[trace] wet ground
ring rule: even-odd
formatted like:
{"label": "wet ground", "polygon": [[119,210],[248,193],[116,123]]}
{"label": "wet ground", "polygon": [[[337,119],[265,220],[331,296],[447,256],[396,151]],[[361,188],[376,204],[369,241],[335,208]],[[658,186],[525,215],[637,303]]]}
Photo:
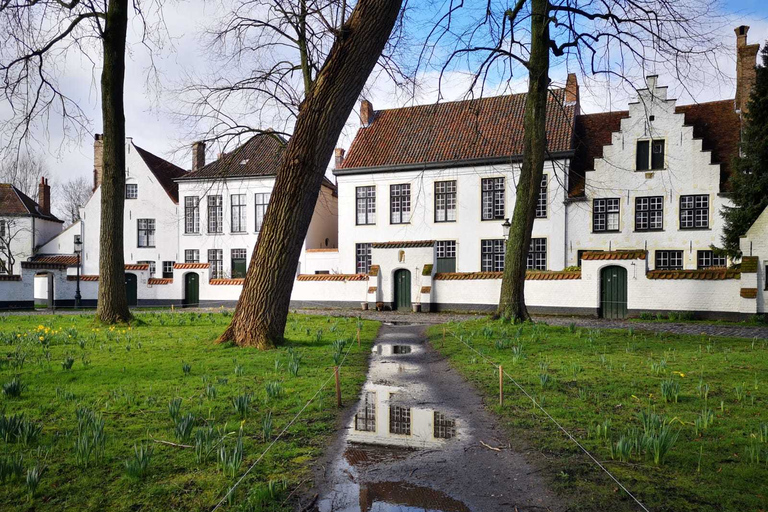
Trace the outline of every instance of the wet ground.
{"label": "wet ground", "polygon": [[524,455],[509,448],[505,433],[491,414],[485,410],[480,396],[434,351],[425,342],[425,326],[384,324],[374,347],[368,378],[359,401],[353,409],[344,428],[326,457],[318,466],[314,488],[309,495],[318,494],[312,510],[344,512],[434,511],[457,512],[508,510],[528,511],[561,510],[565,508],[547,487],[545,481]]}

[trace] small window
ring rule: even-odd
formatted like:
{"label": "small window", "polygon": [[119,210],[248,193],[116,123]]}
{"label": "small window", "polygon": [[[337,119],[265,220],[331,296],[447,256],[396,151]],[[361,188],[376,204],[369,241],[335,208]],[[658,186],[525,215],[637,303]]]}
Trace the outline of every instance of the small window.
{"label": "small window", "polygon": [[537,199],[536,218],[546,218],[548,214],[548,176],[544,173],[540,187],[539,194]]}
{"label": "small window", "polygon": [[199,250],[197,249],[188,249],[186,250],[185,251],[185,263],[199,263],[200,261]]}
{"label": "small window", "polygon": [[138,233],[137,247],[155,247],[155,219],[137,219]]}
{"label": "small window", "polygon": [[724,256],[718,255],[717,256],[713,250],[699,250],[697,253],[697,269],[722,268],[727,267],[727,258]]}
{"label": "small window", "polygon": [[532,238],[527,259],[527,269],[532,270],[547,270],[547,238]]}
{"label": "small window", "polygon": [[660,170],[665,168],[665,139],[655,139],[653,140],[637,140],[636,163],[636,170],[640,171],[655,170]]}
{"label": "small window", "polygon": [[410,221],[411,205],[411,195],[410,184],[398,184],[390,186],[390,224],[405,224]]}
{"label": "small window", "polygon": [[434,183],[435,203],[435,211],[434,222],[456,222],[457,190],[456,181],[440,181]]}
{"label": "small window", "polygon": [[175,262],[173,261],[163,261],[162,264],[162,277],[165,278],[173,278],[173,270]]}
{"label": "small window", "polygon": [[709,229],[709,195],[686,195],[680,197],[680,229]]}
{"label": "small window", "polygon": [[138,197],[138,185],[136,184],[126,184],[125,193],[125,199],[137,199]]}
{"label": "small window", "polygon": [[436,241],[436,264],[435,273],[456,272],[456,241]]}
{"label": "small window", "polygon": [[679,250],[657,250],[655,253],[655,266],[656,270],[683,270],[683,251]]}
{"label": "small window", "polygon": [[620,198],[602,198],[593,200],[593,232],[618,232],[620,229]]}
{"label": "small window", "polygon": [[390,434],[407,435],[411,435],[411,409],[405,407],[394,405],[390,405]]}
{"label": "small window", "polygon": [[482,212],[481,219],[486,220],[503,219],[505,215],[505,192],[504,185],[505,181],[503,177],[497,178],[484,178],[481,180],[482,196]]}
{"label": "small window", "polygon": [[208,249],[208,262],[210,266],[210,278],[212,279],[223,278],[223,249]]}
{"label": "small window", "polygon": [[359,431],[372,432],[376,431],[376,392],[365,392],[364,395],[363,402],[355,417],[355,430]]}
{"label": "small window", "polygon": [[653,197],[637,197],[635,201],[635,231],[658,231],[663,230],[663,196],[655,196]]}
{"label": "small window", "polygon": [[370,272],[371,262],[371,258],[372,244],[368,243],[364,243],[360,244],[356,244],[356,272],[359,274],[367,274]]}
{"label": "small window", "polygon": [[156,262],[154,261],[139,261],[136,263],[141,264],[145,264],[149,266],[149,277],[153,277],[155,276],[156,268]]}
{"label": "small window", "polygon": [[231,278],[244,278],[247,270],[247,253],[246,249],[231,249]]}
{"label": "small window", "polygon": [[505,257],[505,248],[506,244],[504,239],[497,239],[493,240],[481,240],[481,271],[486,272],[494,271],[496,272],[500,272],[504,270]]}
{"label": "small window", "polygon": [[375,186],[365,186],[363,187],[356,187],[356,221],[357,225],[371,225],[375,224],[376,205],[375,202]]}

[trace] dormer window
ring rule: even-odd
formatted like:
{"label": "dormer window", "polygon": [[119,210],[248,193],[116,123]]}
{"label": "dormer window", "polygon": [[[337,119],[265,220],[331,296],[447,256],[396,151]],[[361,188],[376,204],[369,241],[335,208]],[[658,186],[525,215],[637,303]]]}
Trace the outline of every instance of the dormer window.
{"label": "dormer window", "polygon": [[637,140],[636,163],[636,170],[640,171],[657,170],[665,169],[665,139]]}

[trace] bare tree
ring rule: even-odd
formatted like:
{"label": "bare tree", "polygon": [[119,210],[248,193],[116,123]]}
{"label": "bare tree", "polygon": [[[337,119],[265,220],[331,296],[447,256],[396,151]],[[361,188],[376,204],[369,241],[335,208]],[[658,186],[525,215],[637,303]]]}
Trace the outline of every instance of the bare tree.
{"label": "bare tree", "polygon": [[481,11],[456,1],[429,35],[424,54],[427,61],[433,58],[437,43],[447,44],[452,41],[453,51],[441,68],[441,74],[456,67],[466,67],[474,75],[472,86],[482,91],[488,81],[497,86],[511,80],[517,70],[528,75],[528,91],[525,107],[522,169],[517,187],[515,207],[506,252],[498,315],[515,320],[530,318],[523,298],[527,259],[536,210],[537,195],[548,153],[546,127],[548,108],[562,108],[549,95],[550,69],[556,66],[588,75],[606,77],[630,84],[649,70],[667,70],[684,87],[687,81],[709,73],[719,75],[716,59],[722,47],[715,33],[722,20],[715,0],[518,0],[511,6],[505,2],[488,2]]}
{"label": "bare tree", "polygon": [[20,238],[29,234],[30,230],[26,224],[16,219],[0,219],[0,273],[5,273],[9,275],[14,275],[14,269],[17,259],[13,248],[15,242],[20,242]]}
{"label": "bare tree", "polygon": [[60,189],[57,195],[58,199],[57,203],[67,224],[70,224],[80,220],[80,209],[88,200],[92,194],[91,185],[88,180],[81,176],[70,180],[61,185]]}
{"label": "bare tree", "polygon": [[[198,120],[212,119],[214,132],[233,135],[260,130],[268,116],[279,110],[292,119],[279,125],[274,134],[293,132],[280,160],[269,208],[247,272],[242,292],[231,324],[219,340],[266,348],[282,341],[296,268],[324,175],[338,137],[358,97],[387,44],[401,12],[402,0],[359,0],[351,9],[344,0],[291,2],[285,1],[241,0],[215,40],[221,45],[232,44],[226,64],[231,66],[244,59],[254,71],[245,79],[233,80],[226,74],[220,83],[190,90],[198,95]],[[225,114],[221,106],[234,97],[254,109],[255,128]]]}
{"label": "bare tree", "polygon": [[48,171],[44,161],[27,153],[21,153],[0,162],[0,182],[11,184],[28,196],[34,198],[38,192],[38,185],[42,177],[46,175]]}
{"label": "bare tree", "polygon": [[[100,86],[104,139],[103,172],[101,179],[100,276],[97,314],[101,321],[111,323],[130,320],[124,281],[123,226],[125,175],[125,142],[124,87],[126,35],[129,8],[127,0],[0,0],[0,91],[10,106],[10,116],[0,124],[4,148],[19,147],[33,137],[35,123],[44,124],[53,118],[61,119],[66,132],[86,133],[88,121],[84,113],[62,88],[58,75],[69,54],[78,53],[102,68]],[[134,1],[133,6],[137,16],[145,21],[140,2]]]}

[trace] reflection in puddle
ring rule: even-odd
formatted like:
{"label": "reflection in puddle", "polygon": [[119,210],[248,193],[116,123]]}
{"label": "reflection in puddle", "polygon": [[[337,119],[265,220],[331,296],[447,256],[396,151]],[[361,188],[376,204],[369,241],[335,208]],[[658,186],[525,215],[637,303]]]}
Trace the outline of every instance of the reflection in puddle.
{"label": "reflection in puddle", "polygon": [[411,347],[407,345],[394,345],[393,348],[393,354],[397,355],[402,354],[407,354],[411,353]]}
{"label": "reflection in puddle", "polygon": [[416,486],[399,482],[379,482],[363,484],[360,490],[360,512],[401,512],[420,511],[449,512],[469,512],[468,506],[438,491],[429,488]]}
{"label": "reflection in puddle", "polygon": [[379,355],[383,356],[400,355],[404,355],[413,353],[415,348],[411,345],[402,344],[380,343],[373,347],[372,352]]}

